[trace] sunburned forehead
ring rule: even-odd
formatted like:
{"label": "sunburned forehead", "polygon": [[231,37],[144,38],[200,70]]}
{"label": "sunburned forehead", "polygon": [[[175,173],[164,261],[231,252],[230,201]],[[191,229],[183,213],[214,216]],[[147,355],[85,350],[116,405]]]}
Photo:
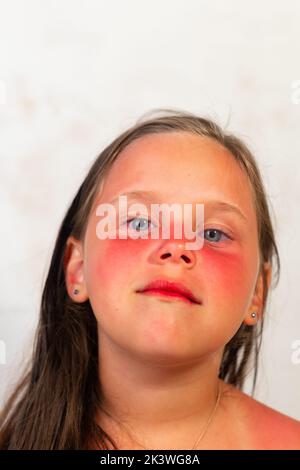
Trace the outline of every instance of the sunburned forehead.
{"label": "sunburned forehead", "polygon": [[119,154],[104,181],[96,202],[107,202],[114,201],[119,195],[132,192],[137,193],[141,191],[141,199],[136,195],[136,200],[151,202],[168,203],[207,203],[216,207],[226,209],[230,205],[235,207],[253,227],[256,222],[256,216],[251,185],[246,174],[230,152],[217,142],[211,139],[186,132],[175,132],[147,135],[139,138],[131,143]]}

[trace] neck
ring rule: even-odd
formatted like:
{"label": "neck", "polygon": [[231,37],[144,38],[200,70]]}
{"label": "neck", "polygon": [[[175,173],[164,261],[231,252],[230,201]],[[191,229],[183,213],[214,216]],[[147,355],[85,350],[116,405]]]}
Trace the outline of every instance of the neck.
{"label": "neck", "polygon": [[189,441],[199,433],[199,429],[204,426],[215,404],[219,385],[218,374],[223,350],[205,357],[193,361],[179,362],[175,363],[174,359],[163,362],[142,358],[121,348],[110,340],[105,334],[99,332],[99,369],[103,409],[117,421],[125,424],[134,430],[135,435],[147,437],[153,442],[153,436],[157,436],[159,442],[167,436],[174,437],[179,428],[182,436],[189,430]]}

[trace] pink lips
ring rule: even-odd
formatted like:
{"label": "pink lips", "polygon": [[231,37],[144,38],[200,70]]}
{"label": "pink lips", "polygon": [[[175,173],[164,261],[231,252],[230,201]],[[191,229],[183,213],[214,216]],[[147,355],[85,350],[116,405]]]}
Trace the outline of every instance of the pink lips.
{"label": "pink lips", "polygon": [[183,285],[179,283],[166,280],[159,279],[148,284],[143,289],[136,291],[139,292],[153,294],[163,295],[167,296],[178,297],[190,303],[201,304],[201,301],[195,297],[193,293]]}

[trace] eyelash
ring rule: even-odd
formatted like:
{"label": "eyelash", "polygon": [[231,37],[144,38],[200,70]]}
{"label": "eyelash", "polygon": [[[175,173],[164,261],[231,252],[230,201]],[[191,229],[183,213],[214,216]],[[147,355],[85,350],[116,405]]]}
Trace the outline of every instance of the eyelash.
{"label": "eyelash", "polygon": [[[227,234],[227,233],[222,230],[216,228],[211,227],[204,229],[203,233],[204,232],[213,231],[220,233],[220,234],[225,236],[227,239],[232,240],[232,237]],[[135,216],[137,217],[132,217],[126,220],[127,225],[134,220],[139,219],[143,219],[149,221],[150,220],[145,217],[139,217]],[[210,243],[219,243],[213,241]]]}

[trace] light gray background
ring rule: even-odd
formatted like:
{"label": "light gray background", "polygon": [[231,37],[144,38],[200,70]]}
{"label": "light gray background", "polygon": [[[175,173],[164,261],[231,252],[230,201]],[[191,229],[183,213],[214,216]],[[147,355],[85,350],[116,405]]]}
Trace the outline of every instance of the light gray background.
{"label": "light gray background", "polygon": [[5,343],[6,364],[0,364],[0,401],[18,377],[20,369],[30,351],[42,289],[59,224],[69,203],[95,157],[113,138],[130,125],[144,112],[157,107],[169,107],[184,109],[211,117],[245,139],[255,153],[262,172],[270,201],[282,263],[282,278],[269,303],[256,399],[300,420],[300,360],[292,360],[293,343],[300,349],[299,274],[300,259],[299,252],[300,146],[299,135],[300,113],[300,93],[295,95],[295,88],[300,77],[300,3],[296,1],[172,0],[17,1],[1,0],[0,7],[0,195],[1,223],[0,231],[1,267],[0,340]]}

